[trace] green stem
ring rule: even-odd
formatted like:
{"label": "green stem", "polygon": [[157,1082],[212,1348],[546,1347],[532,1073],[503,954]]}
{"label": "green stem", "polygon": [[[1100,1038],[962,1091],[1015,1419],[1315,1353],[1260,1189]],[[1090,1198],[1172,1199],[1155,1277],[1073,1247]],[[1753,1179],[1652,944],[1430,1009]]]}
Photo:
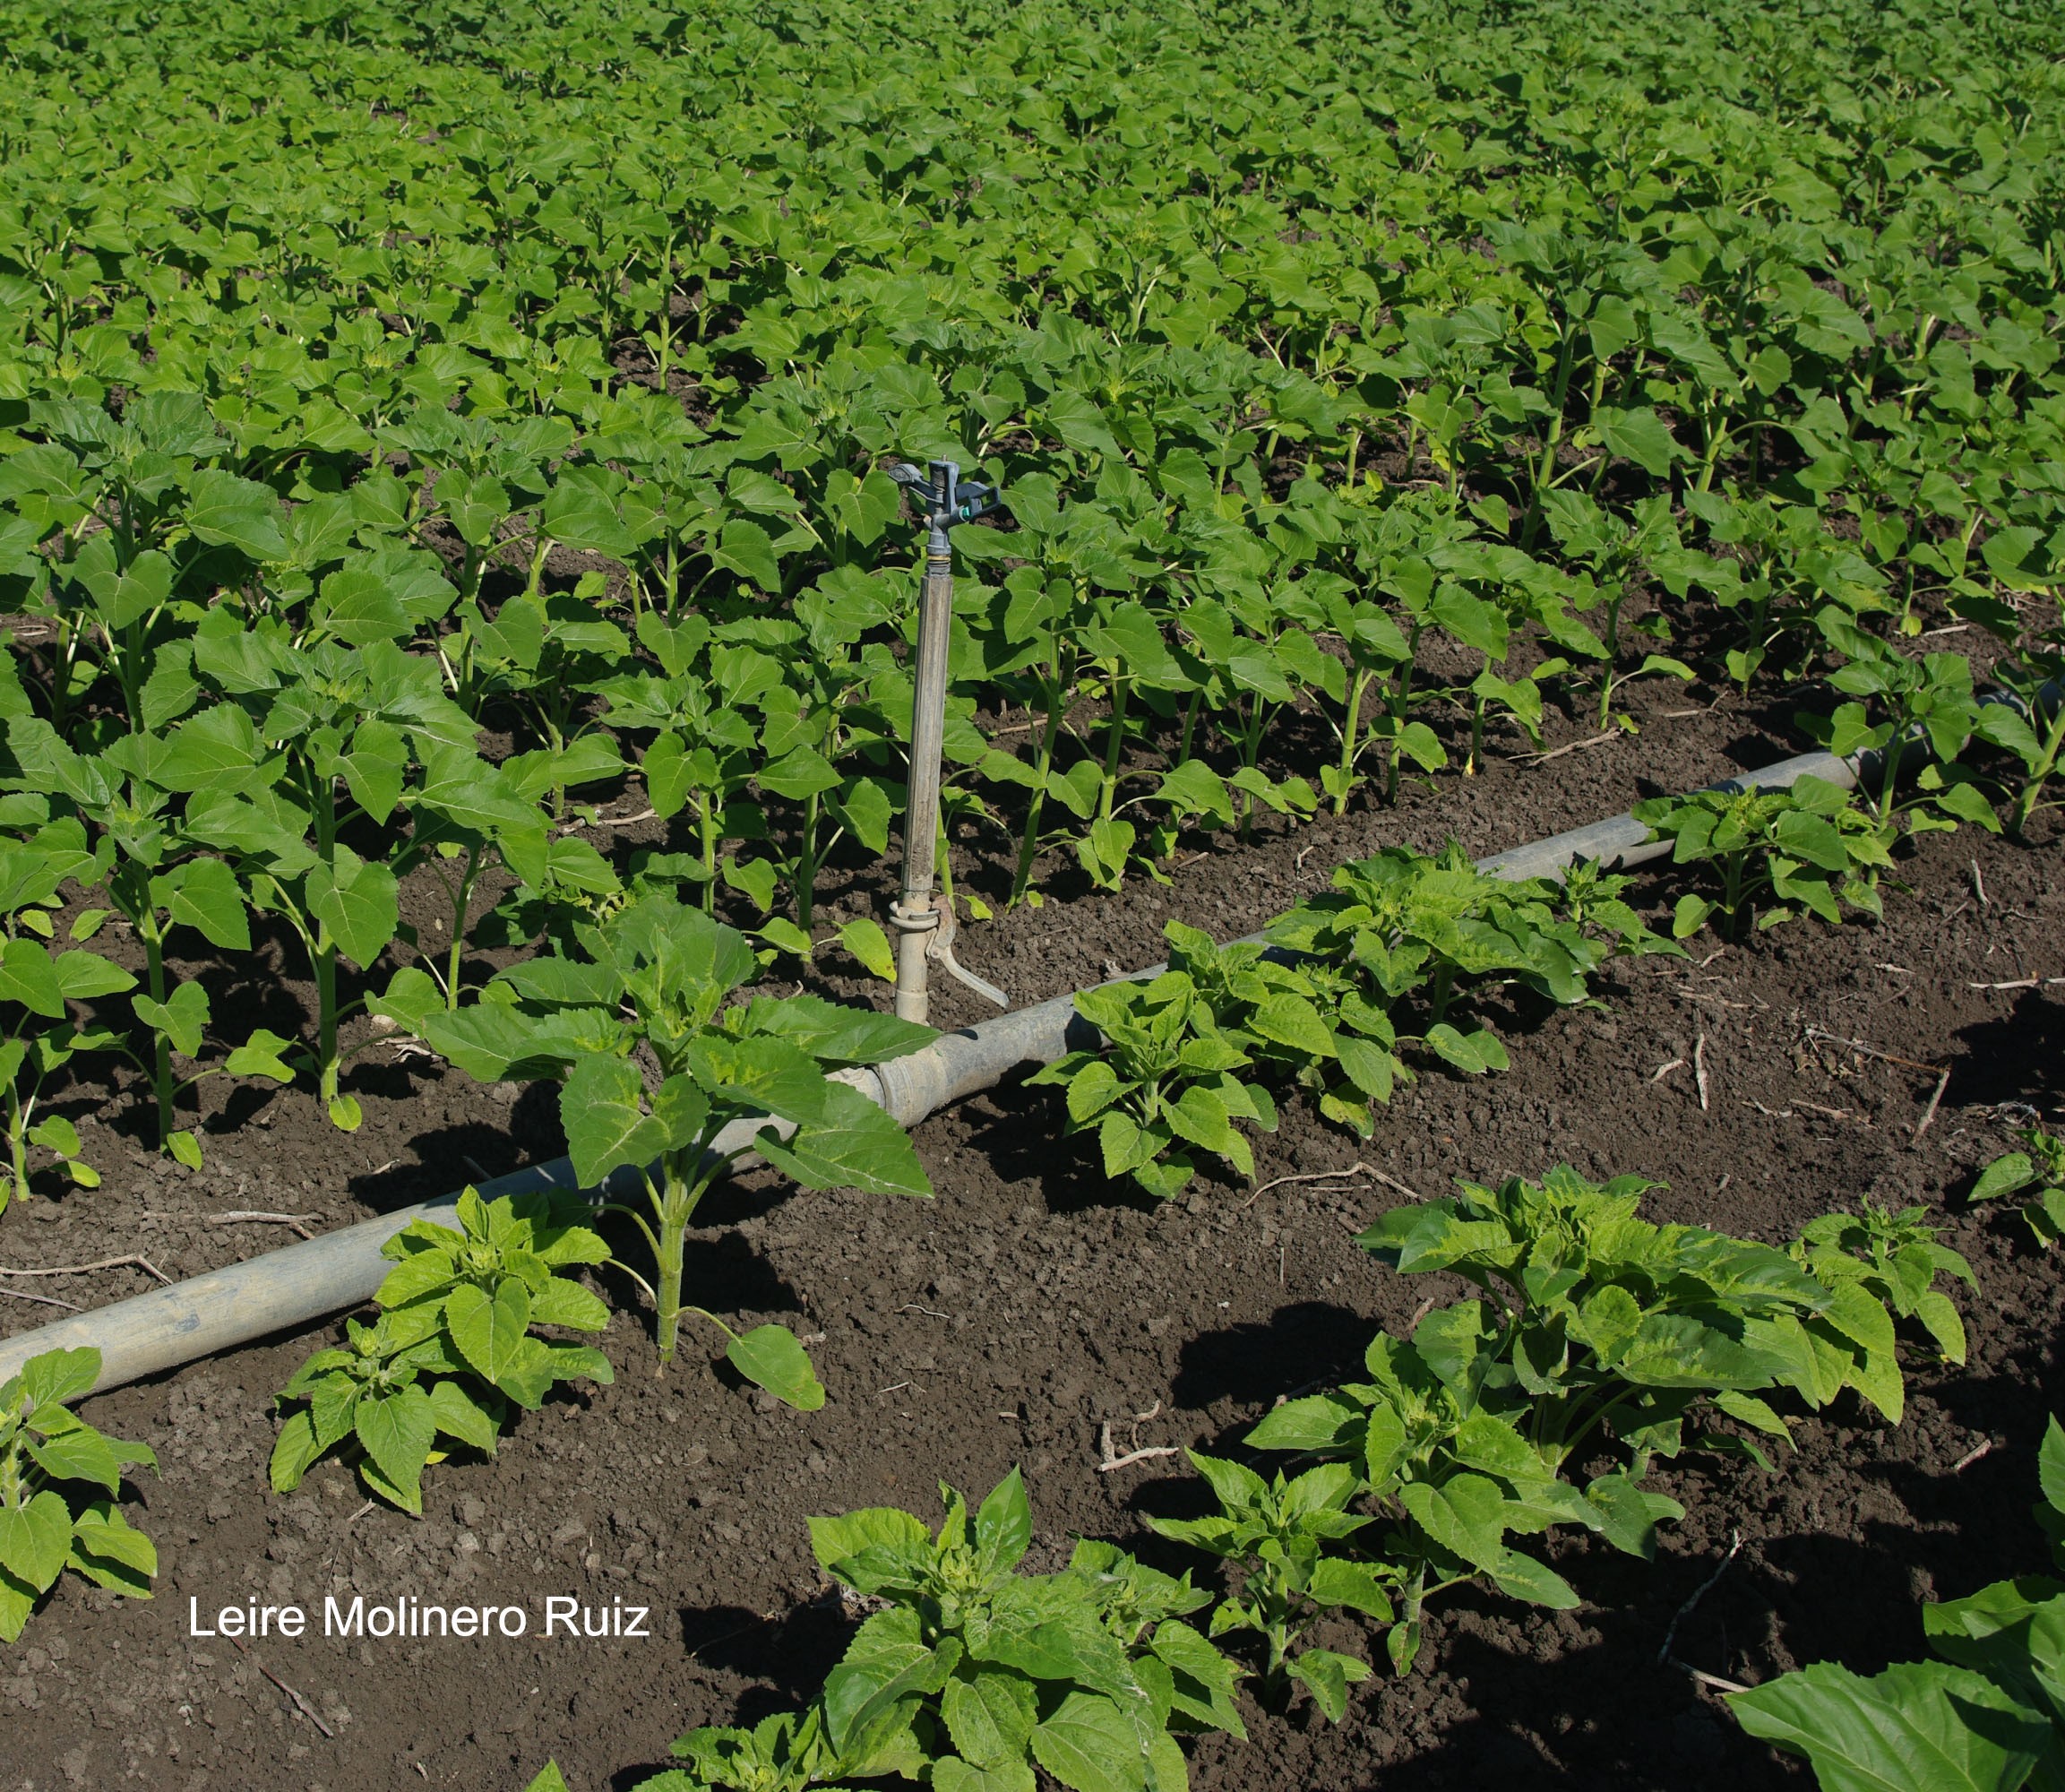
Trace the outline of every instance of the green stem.
{"label": "green stem", "polygon": [[1563,410],[1574,369],[1577,330],[1575,323],[1567,323],[1561,346],[1550,418],[1543,450],[1530,488],[1529,506],[1522,526],[1520,547],[1524,551],[1530,547],[1542,519],[1541,494],[1553,477],[1556,453],[1563,430]]}
{"label": "green stem", "polygon": [[[160,1027],[151,1026],[153,1098],[157,1110],[159,1145],[161,1151],[168,1146],[172,1127],[175,1092],[168,1038]],[[136,929],[144,943],[146,956],[146,979],[152,1002],[162,1005],[167,998],[166,976],[162,949],[163,935],[155,923],[155,914],[145,913],[145,925]]]}
{"label": "green stem", "polygon": [[2010,824],[2010,832],[2019,838],[2036,810],[2041,789],[2054,769],[2061,750],[2065,750],[2065,703],[2061,703],[2052,718],[2043,740],[2042,755],[2027,779],[2015,806]]}
{"label": "green stem", "polygon": [[714,912],[717,872],[718,824],[710,792],[700,790],[695,793],[696,814],[701,863],[705,874],[702,885],[702,907],[706,912]]}
{"label": "green stem", "polygon": [[[305,918],[310,926],[306,934],[318,1001],[316,1062],[319,1080],[319,1097],[327,1109],[339,1095],[340,1064],[338,1055],[337,948],[324,926],[311,914]],[[337,823],[334,789],[331,780],[317,775],[310,780],[318,858],[326,866],[334,867]]]}
{"label": "green stem", "polygon": [[[27,1117],[18,1090],[10,1085],[8,1092],[8,1131],[11,1161],[12,1194],[25,1202],[29,1197],[29,1172],[26,1150]],[[6,1201],[0,1198],[0,1211],[4,1211]]]}
{"label": "green stem", "polygon": [[813,925],[814,900],[814,883],[817,867],[817,839],[821,808],[821,794],[813,790],[804,800],[804,823],[793,881],[798,926],[807,933]]}
{"label": "green stem", "polygon": [[318,1002],[317,1064],[319,1073],[319,1096],[326,1107],[339,1094],[340,1065],[337,1050],[336,946],[321,943],[311,953]]}
{"label": "green stem", "polygon": [[1374,674],[1372,668],[1357,667],[1351,680],[1341,736],[1340,775],[1339,787],[1335,797],[1333,813],[1338,816],[1344,815],[1351,788],[1360,749],[1360,712],[1368,685]]}
{"label": "green stem", "polygon": [[1388,760],[1385,800],[1387,806],[1396,805],[1399,783],[1399,740],[1409,711],[1419,628],[1415,626],[1410,639],[1408,656],[1400,667],[1390,697],[1390,710],[1395,728]]}
{"label": "green stem", "polygon": [[1045,793],[1061,725],[1061,706],[1050,690],[1045,713],[1045,722],[1036,760],[1036,776],[1014,874],[1010,903],[1014,908],[1027,894],[1038,849],[1039,831]]}
{"label": "green stem", "polygon": [[684,1150],[669,1153],[662,1159],[662,1186],[655,1190],[648,1179],[648,1192],[656,1224],[657,1237],[649,1232],[656,1251],[656,1342],[662,1373],[673,1358],[677,1346],[686,1231],[716,1167],[705,1165],[701,1141]]}
{"label": "green stem", "polygon": [[462,958],[465,943],[467,914],[479,863],[481,848],[469,848],[465,870],[453,900],[452,937],[448,958],[446,989],[448,1011],[456,1011],[459,1006]]}
{"label": "green stem", "polygon": [[1104,771],[1099,799],[1098,815],[1101,820],[1110,820],[1119,778],[1124,737],[1130,685],[1123,676],[1114,676],[1111,683],[1111,716],[1108,728]]}
{"label": "green stem", "polygon": [[1184,708],[1180,734],[1177,763],[1181,764],[1193,757],[1193,745],[1196,724],[1203,700],[1203,686],[1199,686],[1192,691]]}

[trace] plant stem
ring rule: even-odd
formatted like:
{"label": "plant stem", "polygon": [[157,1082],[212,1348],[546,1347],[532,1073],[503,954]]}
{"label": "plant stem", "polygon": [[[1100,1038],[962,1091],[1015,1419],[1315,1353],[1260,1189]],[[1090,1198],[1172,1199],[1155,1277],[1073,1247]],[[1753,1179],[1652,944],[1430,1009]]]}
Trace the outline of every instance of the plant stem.
{"label": "plant stem", "polygon": [[1339,787],[1335,797],[1333,812],[1336,816],[1344,815],[1355,773],[1355,766],[1359,756],[1360,711],[1369,682],[1374,675],[1371,668],[1356,668],[1351,679],[1341,734],[1340,777]]}
{"label": "plant stem", "polygon": [[1061,707],[1050,690],[1045,711],[1045,721],[1036,759],[1036,777],[1030,797],[1009,904],[1014,908],[1027,893],[1037,852],[1044,797],[1061,724]]}
{"label": "plant stem", "polygon": [[821,800],[820,793],[813,791],[805,797],[802,836],[792,881],[799,926],[806,932],[813,926],[817,842]]}
{"label": "plant stem", "polygon": [[686,1231],[714,1171],[703,1167],[704,1148],[701,1139],[690,1147],[667,1154],[662,1162],[662,1186],[658,1191],[648,1185],[658,1232],[649,1234],[656,1256],[656,1343],[662,1372],[673,1358],[677,1344]]}
{"label": "plant stem", "polygon": [[1098,810],[1099,820],[1107,820],[1111,818],[1122,758],[1130,684],[1122,676],[1114,676],[1111,683],[1111,711]]}
{"label": "plant stem", "polygon": [[453,901],[452,926],[446,981],[447,1008],[454,1012],[458,1008],[467,914],[480,858],[480,848],[470,848],[468,852],[466,866]]}
{"label": "plant stem", "polygon": [[2065,750],[2065,703],[2061,703],[2052,719],[2043,740],[2042,755],[2027,779],[2015,806],[2010,823],[2010,832],[2019,838],[2035,814],[2043,785],[2054,770],[2061,750]]}
{"label": "plant stem", "polygon": [[695,794],[696,815],[701,862],[705,874],[702,884],[702,907],[707,913],[714,913],[717,869],[718,823],[712,808],[711,793],[699,789]]}
{"label": "plant stem", "polygon": [[8,1135],[10,1150],[11,1188],[0,1192],[0,1211],[4,1211],[8,1195],[25,1201],[29,1198],[28,1166],[26,1153],[26,1116],[17,1090],[11,1085],[8,1091]]}
{"label": "plant stem", "polygon": [[317,1063],[319,1073],[319,1097],[326,1107],[339,1094],[340,1065],[337,1054],[336,946],[328,943],[317,944],[311,954],[318,1002]]}
{"label": "plant stem", "polygon": [[[159,1146],[161,1150],[167,1148],[171,1132],[175,1093],[168,1038],[160,1027],[151,1026],[152,1049],[151,1073],[154,1101],[157,1110]],[[167,999],[166,977],[162,949],[163,934],[157,926],[154,912],[147,909],[142,918],[145,924],[136,928],[144,943],[146,957],[146,979],[151,1000],[161,1006]]]}
{"label": "plant stem", "polygon": [[1523,552],[1529,548],[1541,521],[1541,493],[1553,476],[1556,452],[1561,442],[1564,419],[1563,411],[1574,367],[1577,332],[1575,321],[1566,323],[1561,346],[1553,394],[1551,401],[1552,413],[1547,427],[1542,453],[1531,487],[1528,510],[1523,522],[1519,545]]}
{"label": "plant stem", "polygon": [[1415,627],[1410,639],[1411,651],[1398,669],[1398,677],[1390,694],[1390,709],[1395,726],[1388,760],[1385,800],[1388,806],[1395,805],[1398,790],[1400,739],[1409,710],[1419,629]]}

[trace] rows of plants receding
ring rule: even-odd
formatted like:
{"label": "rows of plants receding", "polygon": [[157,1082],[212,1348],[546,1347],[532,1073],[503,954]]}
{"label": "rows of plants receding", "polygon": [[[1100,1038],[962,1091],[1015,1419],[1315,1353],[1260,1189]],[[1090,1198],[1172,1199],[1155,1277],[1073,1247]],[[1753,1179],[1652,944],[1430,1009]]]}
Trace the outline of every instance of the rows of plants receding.
{"label": "rows of plants receding", "polygon": [[[202,1078],[300,1084],[343,1129],[363,1119],[345,1076],[362,1009],[478,1079],[555,1080],[575,1168],[621,1187],[663,1361],[675,1347],[687,1229],[739,1138],[802,1185],[930,1192],[909,1141],[840,1077],[931,1037],[872,1011],[755,986],[826,948],[825,894],[891,853],[904,804],[918,576],[891,462],[945,457],[1003,488],[1000,523],[959,529],[942,855],[955,916],[1174,872],[1184,842],[1397,803],[1405,781],[1472,776],[1496,745],[1636,732],[1632,680],[1740,690],[1841,754],[1914,741],[1864,787],[1654,799],[1638,812],[1687,871],[1674,935],[1875,911],[1915,832],[2029,826],[2051,788],[2065,725],[2037,696],[2065,668],[2061,73],[2043,8],[1780,7],[1310,4],[1120,11],[1038,0],[947,43],[840,4],[384,12],[345,0],[264,9],[0,3],[0,1062],[11,1196],[98,1178],[64,1103],[93,1088],[135,1089],[164,1151],[197,1165]],[[1671,1503],[1641,1482],[1710,1407],[1734,1448],[1850,1389],[1897,1419],[1896,1317],[1962,1353],[1937,1271],[1961,1270],[1914,1214],[1830,1218],[1782,1250],[1639,1221],[1634,1190],[1559,1175],[1401,1213],[1364,1241],[1399,1270],[1451,1268],[1487,1290],[1371,1348],[1368,1382],[1280,1409],[1249,1442],[1325,1459],[1286,1478],[1200,1459],[1223,1513],[1168,1533],[1235,1565],[1220,1600],[1093,1543],[1062,1576],[1020,1576],[1028,1508],[1015,1481],[943,1527],[878,1512],[826,1524],[820,1560],[879,1611],[807,1712],[685,1743],[696,1787],[919,1773],[937,1787],[1180,1786],[1172,1725],[1238,1729],[1238,1675],[1339,1713],[1365,1662],[1302,1643],[1314,1612],[1359,1612],[1408,1670],[1425,1599],[1466,1579],[1552,1606],[1574,1596],[1524,1539],[1570,1524],[1644,1554]],[[1249,948],[1172,926],[1166,973],[1083,996],[1106,1044],[1042,1073],[1112,1178],[1166,1198],[1200,1175],[1252,1175],[1252,1137],[1295,1099],[1360,1134],[1406,1077],[1503,1069],[1492,991],[1577,1004],[1613,954],[1671,951],[1598,866],[1524,884],[1400,848],[1344,867]],[[491,1454],[515,1416],[607,1360],[566,1337],[607,1317],[576,1272],[611,1248],[576,1215],[477,1196],[397,1239],[376,1311],[283,1391],[276,1489],[334,1452],[405,1510],[443,1454]],[[115,1503],[133,1460],[70,1411],[98,1366],[47,1356],[0,1391],[0,1634],[15,1635],[65,1569],[144,1592],[157,1557]],[[195,964],[249,962],[256,933],[298,947],[312,1004],[299,1036],[223,1030]],[[712,1315],[741,1374],[804,1409],[827,1397],[796,1338]],[[1981,1185],[2058,1234],[2059,1142],[2039,1128]],[[888,940],[865,914],[835,929],[847,952],[887,977]],[[408,881],[443,891],[429,933],[402,921]],[[1979,703],[1974,663],[2024,702]]]}
{"label": "rows of plants receding", "polygon": [[[1010,857],[1009,900],[1030,900],[1062,849],[1099,885],[1165,870],[1183,833],[1396,798],[1401,777],[1474,771],[1492,728],[1632,727],[1618,695],[1636,677],[1833,685],[1802,725],[1842,752],[1921,726],[1937,760],[1914,790],[1658,818],[1689,855],[1725,860],[1721,905],[1863,902],[1904,831],[2033,813],[2057,755],[2057,730],[1973,703],[1969,662],[1915,637],[1989,629],[2025,691],[2057,670],[2060,536],[2056,72],[2009,9],[1980,35],[1912,20],[1927,63],[1881,55],[1879,9],[1834,9],[1812,39],[1754,7],[1652,40],[1559,10],[1472,31],[1351,30],[1328,8],[1167,44],[1147,15],[1022,8],[997,37],[920,56],[844,8],[801,9],[779,30],[740,10],[692,41],[653,21],[469,19],[464,58],[425,57],[456,20],[399,25],[348,7],[250,25],[193,6],[139,39],[117,11],[4,9],[26,106],[0,129],[0,599],[20,617],[0,668],[7,997],[27,1015],[6,1056],[15,1188],[43,1150],[90,1179],[70,1125],[30,1110],[79,1052],[127,1054],[146,1075],[164,1147],[195,1160],[180,1094],[199,1075],[305,1077],[348,1128],[339,1021],[365,996],[405,1020],[478,998],[472,945],[544,946],[657,887],[752,922],[762,959],[810,952],[827,858],[888,851],[902,799],[915,584],[886,457],[948,454],[1002,480],[1011,526],[963,530],[944,823],[949,840]],[[245,952],[254,912],[301,943],[316,1004],[306,1038],[217,1037],[204,985],[168,977],[167,945]],[[672,826],[667,850],[606,855],[570,830],[620,795]],[[397,881],[421,866],[443,879],[451,923],[435,943],[400,925]],[[81,1025],[69,1004],[125,994],[130,978],[85,944],[113,916],[142,949],[142,987]],[[92,894],[55,958],[31,938],[69,887]],[[1985,783],[1957,757],[1974,731],[2007,752]],[[862,919],[846,943],[886,970],[881,928]]]}

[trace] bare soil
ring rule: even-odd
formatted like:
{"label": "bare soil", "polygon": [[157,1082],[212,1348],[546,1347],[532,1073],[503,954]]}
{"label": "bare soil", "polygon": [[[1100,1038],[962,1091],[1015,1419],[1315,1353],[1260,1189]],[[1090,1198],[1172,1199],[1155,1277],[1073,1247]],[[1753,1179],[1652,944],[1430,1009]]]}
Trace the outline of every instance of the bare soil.
{"label": "bare soil", "polygon": [[[1170,1456],[1100,1473],[1103,1444],[1226,1448],[1283,1393],[1352,1373],[1374,1327],[1403,1330],[1433,1283],[1390,1276],[1349,1237],[1404,1193],[1569,1163],[1662,1179],[1651,1212],[1769,1240],[1863,1198],[1924,1204],[1979,1273],[1963,1368],[1912,1352],[1910,1409],[1896,1428],[1850,1405],[1805,1426],[1773,1474],[1734,1460],[1688,1459],[1661,1480],[1689,1509],[1650,1565],[1570,1539],[1554,1555],[1585,1603],[1559,1615],[1474,1594],[1439,1607],[1416,1673],[1364,1686],[1345,1725],[1248,1708],[1252,1742],[1199,1741],[1192,1777],[1202,1791],[1466,1786],[1727,1788],[1804,1783],[1802,1772],[1739,1732],[1713,1693],[1657,1657],[1674,1614],[1741,1547],[1674,1637],[1679,1660],[1742,1683],[1830,1656],[1864,1670],[1923,1652],[1916,1605],[2035,1564],[2035,1449],[2059,1398],[2060,1271],[2009,1213],[1973,1212],[1960,1199],[2027,1107],[2056,1110],[2065,1022],[2058,851],[1963,834],[1924,841],[1880,926],[1794,924],[1742,944],[1619,967],[1595,1012],[1486,1011],[1511,1044],[1510,1073],[1472,1082],[1432,1074],[1402,1093],[1361,1144],[1295,1102],[1257,1152],[1259,1193],[1211,1185],[1161,1207],[1122,1196],[1060,1128],[1052,1092],[1010,1085],[930,1119],[916,1136],[939,1193],[930,1203],[796,1193],[763,1176],[715,1196],[691,1255],[689,1299],[807,1332],[831,1402],[803,1416],[743,1390],[693,1338],[664,1381],[630,1284],[606,1274],[616,1384],[563,1397],[517,1426],[496,1460],[434,1467],[421,1521],[366,1503],[347,1470],[325,1464],[287,1499],[266,1491],[274,1391],[335,1322],[95,1399],[93,1422],[157,1448],[165,1473],[138,1477],[133,1516],[158,1539],[164,1572],[152,1603],[120,1602],[68,1578],[0,1664],[0,1788],[217,1788],[364,1792],[434,1785],[512,1792],[554,1754],[577,1792],[634,1785],[693,1725],[753,1718],[809,1696],[850,1627],[809,1555],[805,1516],[891,1502],[934,1517],[939,1479],[978,1493],[1020,1463],[1037,1510],[1035,1566],[1058,1565],[1077,1535],[1109,1538],[1173,1567],[1192,1564],[1145,1530],[1144,1515],[1195,1511],[1199,1486]],[[283,1228],[212,1217],[261,1208],[334,1228],[560,1150],[552,1090],[491,1088],[378,1042],[347,1076],[367,1116],[355,1135],[331,1131],[308,1093],[203,1086],[207,1168],[190,1174],[144,1150],[128,1089],[82,1084],[66,1097],[106,1186],[32,1201],[0,1219],[0,1263],[21,1270],[140,1254],[174,1278],[293,1241]],[[967,930],[961,956],[1022,1003],[1157,959],[1172,916],[1227,937],[1257,928],[1340,862],[1397,840],[1493,851],[1795,750],[1783,718],[1674,686],[1633,694],[1643,734],[1407,789],[1399,806],[1200,842],[1170,883],[1099,895],[1057,866],[1045,903]],[[355,1597],[529,1607],[520,1641],[198,1640],[188,1614],[252,1600],[309,1607]],[[263,983],[238,986],[202,960],[219,1018],[300,1030],[309,992],[283,952]],[[650,1607],[650,1639],[542,1638],[546,1597]],[[129,1268],[0,1284],[88,1306],[143,1290],[151,1279]],[[1000,843],[969,843],[963,882],[996,900],[1008,872]],[[887,876],[856,864],[827,918],[878,908]],[[0,1297],[0,1334],[56,1316],[31,1301]],[[1641,885],[1659,916],[1680,887],[1665,874]],[[951,989],[941,1019],[959,1025],[984,1011]],[[650,826],[591,835],[620,849],[658,839]],[[1349,1625],[1321,1640],[1368,1650]]]}

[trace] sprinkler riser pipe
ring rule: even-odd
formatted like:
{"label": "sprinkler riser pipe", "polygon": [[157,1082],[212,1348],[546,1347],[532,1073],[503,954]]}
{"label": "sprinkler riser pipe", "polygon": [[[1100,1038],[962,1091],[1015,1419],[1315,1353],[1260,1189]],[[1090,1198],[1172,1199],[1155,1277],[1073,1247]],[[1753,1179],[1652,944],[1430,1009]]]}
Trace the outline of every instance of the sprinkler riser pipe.
{"label": "sprinkler riser pipe", "polygon": [[929,1015],[929,969],[926,952],[939,922],[934,906],[946,690],[953,590],[950,538],[945,523],[935,517],[929,530],[914,673],[914,709],[900,896],[891,913],[897,932],[895,1012],[899,1018],[924,1025]]}

